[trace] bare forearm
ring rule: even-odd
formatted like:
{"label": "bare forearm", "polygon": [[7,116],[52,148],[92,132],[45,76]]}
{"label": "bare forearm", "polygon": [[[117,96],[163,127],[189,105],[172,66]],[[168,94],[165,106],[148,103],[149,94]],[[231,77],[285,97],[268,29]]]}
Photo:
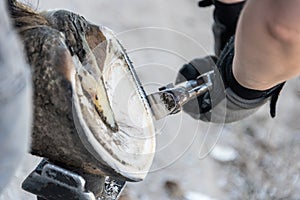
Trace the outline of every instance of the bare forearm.
{"label": "bare forearm", "polygon": [[235,56],[233,66],[233,73],[238,82],[242,85],[249,88],[259,90],[266,90],[284,81],[300,74],[300,29],[297,24],[300,22],[300,0],[248,0],[245,8],[241,15],[236,34]]}

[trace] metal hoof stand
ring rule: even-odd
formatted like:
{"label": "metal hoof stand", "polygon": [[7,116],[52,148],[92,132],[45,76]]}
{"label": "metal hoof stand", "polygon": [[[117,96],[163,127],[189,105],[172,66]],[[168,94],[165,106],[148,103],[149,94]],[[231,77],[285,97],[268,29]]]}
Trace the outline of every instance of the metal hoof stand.
{"label": "metal hoof stand", "polygon": [[101,191],[97,196],[92,192],[88,190],[86,186],[88,182],[93,180],[85,179],[79,175],[75,173],[53,164],[48,161],[43,160],[37,167],[25,180],[22,185],[23,189],[33,194],[37,195],[37,200],[114,200],[118,199],[125,185],[125,181],[115,180],[109,177],[104,177],[99,180],[98,186]]}

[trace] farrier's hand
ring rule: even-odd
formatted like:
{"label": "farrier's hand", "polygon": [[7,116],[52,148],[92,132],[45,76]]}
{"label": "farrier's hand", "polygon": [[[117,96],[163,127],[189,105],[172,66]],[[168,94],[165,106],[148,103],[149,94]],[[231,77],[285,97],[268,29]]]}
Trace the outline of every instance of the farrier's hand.
{"label": "farrier's hand", "polygon": [[[178,75],[175,81],[175,84],[179,84],[179,83],[195,79],[202,74],[206,73],[210,71],[214,68],[217,58],[213,56],[209,56],[202,58],[198,58],[193,60],[187,64],[183,65],[183,66],[179,71]],[[211,110],[212,104],[209,91],[208,93],[207,91],[206,93],[197,97],[197,98],[190,101],[183,106],[183,110],[191,116],[196,119],[198,119],[203,118],[203,114],[208,112]]]}
{"label": "farrier's hand", "polygon": [[190,63],[186,64],[180,69],[175,82],[177,84],[181,82],[197,78],[199,75],[214,69],[215,73],[213,80],[213,86],[210,91],[187,103],[183,106],[183,110],[195,119],[200,119],[204,121],[211,121],[219,123],[236,121],[244,118],[252,114],[261,106],[269,100],[270,100],[270,113],[273,118],[275,115],[276,102],[284,83],[278,85],[270,89],[263,91],[254,90],[243,87],[236,80],[232,71],[232,65],[234,54],[234,38],[233,36],[222,52],[219,58],[211,57],[211,56],[199,59],[193,59]]}

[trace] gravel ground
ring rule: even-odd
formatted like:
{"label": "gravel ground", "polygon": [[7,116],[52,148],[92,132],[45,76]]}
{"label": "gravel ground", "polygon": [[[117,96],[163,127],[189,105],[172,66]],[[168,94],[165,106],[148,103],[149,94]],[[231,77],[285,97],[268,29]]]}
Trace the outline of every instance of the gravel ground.
{"label": "gravel ground", "polygon": [[[237,123],[224,126],[195,121],[183,112],[160,121],[156,122],[157,134],[157,153],[151,170],[145,181],[138,183],[129,183],[123,199],[138,199],[142,200],[153,199],[191,199],[195,200],[218,199],[299,199],[299,177],[300,157],[298,132],[300,128],[299,118],[300,114],[300,107],[297,103],[300,97],[299,80],[295,78],[286,85],[278,104],[278,115],[274,120],[269,117],[267,105],[254,115]],[[203,9],[197,8],[197,2],[193,0],[180,1],[162,0],[89,0],[85,1],[75,0],[64,0],[38,1],[31,0],[32,5],[40,10],[64,8],[79,13],[92,22],[106,26],[112,29],[121,40],[133,62],[137,72],[147,92],[153,91],[160,86],[171,82],[175,79],[177,70],[186,62],[196,57],[200,57],[213,53],[213,40],[210,28],[212,24],[212,8]],[[20,185],[22,181],[41,159],[28,155],[21,166],[11,183],[6,189],[0,200],[30,200],[35,198],[31,195],[21,190]],[[208,155],[211,149],[215,149],[212,154]]]}

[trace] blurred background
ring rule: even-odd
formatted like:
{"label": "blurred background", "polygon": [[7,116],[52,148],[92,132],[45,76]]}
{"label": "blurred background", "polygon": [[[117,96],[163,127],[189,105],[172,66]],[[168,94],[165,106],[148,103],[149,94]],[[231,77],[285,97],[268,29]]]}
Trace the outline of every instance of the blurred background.
{"label": "blurred background", "polygon": [[[277,116],[274,120],[270,118],[267,104],[254,115],[237,123],[216,125],[197,121],[182,112],[174,116],[155,122],[157,135],[157,150],[153,165],[146,179],[138,183],[128,183],[122,199],[143,200],[162,199],[179,199],[204,200],[215,199],[299,199],[300,193],[300,183],[299,179],[300,167],[300,88],[300,83],[298,78],[288,82],[282,93],[277,106]],[[62,9],[68,9],[85,17],[88,21],[108,27],[113,30],[127,51],[147,93],[153,92],[159,87],[174,81],[180,67],[191,59],[213,54],[213,38],[211,30],[213,8],[197,8],[197,0],[142,0],[88,0],[84,1],[76,0],[54,0],[48,1],[26,0],[35,10]],[[0,200],[34,200],[34,196],[21,190],[21,183],[39,162],[40,158],[28,155],[13,179],[0,198]]]}

